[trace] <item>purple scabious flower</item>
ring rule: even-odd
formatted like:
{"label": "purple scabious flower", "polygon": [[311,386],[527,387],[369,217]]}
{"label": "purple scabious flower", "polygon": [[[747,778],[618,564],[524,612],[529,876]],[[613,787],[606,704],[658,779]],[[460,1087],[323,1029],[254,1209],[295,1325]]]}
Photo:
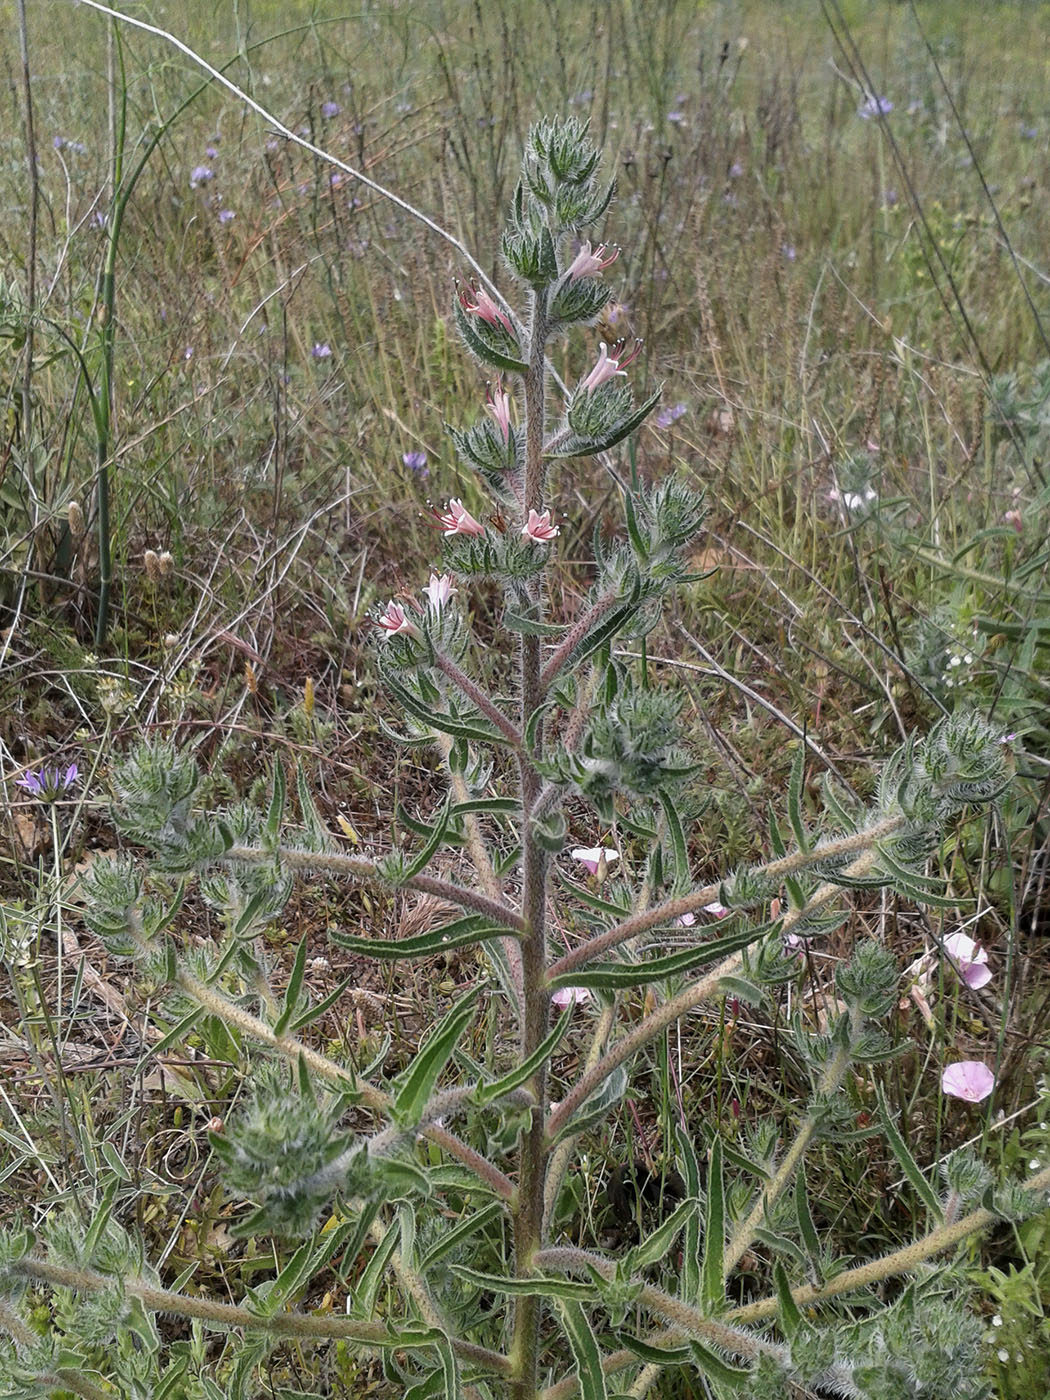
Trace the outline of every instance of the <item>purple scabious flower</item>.
{"label": "purple scabious flower", "polygon": [[687,405],[683,402],[678,402],[672,406],[668,406],[662,409],[655,419],[657,427],[665,429],[669,427],[687,412]]}
{"label": "purple scabious flower", "polygon": [[869,120],[875,117],[886,116],[894,110],[894,103],[886,97],[872,94],[867,96],[865,100],[858,109],[858,115],[865,120]]}
{"label": "purple scabious flower", "polygon": [[226,224],[235,218],[235,211],[225,208],[218,210],[217,219],[220,224]]}
{"label": "purple scabious flower", "polygon": [[202,164],[194,167],[190,174],[190,187],[194,189],[211,181],[214,177],[214,173],[210,167]]}
{"label": "purple scabious flower", "polygon": [[205,149],[205,154],[207,158],[213,160],[217,158],[219,153],[217,148],[213,145],[208,145]]}
{"label": "purple scabious flower", "polygon": [[315,343],[312,349],[311,354],[314,359],[323,359],[331,357],[332,353],[332,349],[328,343]]}
{"label": "purple scabious flower", "polygon": [[16,780],[16,784],[43,803],[54,803],[61,794],[71,788],[79,776],[79,770],[76,763],[72,763],[64,771],[57,768],[45,768],[37,772],[28,772]]}
{"label": "purple scabious flower", "polygon": [[427,469],[427,455],[425,451],[416,450],[402,454],[402,461],[405,467],[416,473],[426,477],[430,474]]}
{"label": "purple scabious flower", "polygon": [[321,115],[326,120],[332,119],[340,115],[341,111],[341,107],[339,103],[330,100],[324,102],[321,107]]}

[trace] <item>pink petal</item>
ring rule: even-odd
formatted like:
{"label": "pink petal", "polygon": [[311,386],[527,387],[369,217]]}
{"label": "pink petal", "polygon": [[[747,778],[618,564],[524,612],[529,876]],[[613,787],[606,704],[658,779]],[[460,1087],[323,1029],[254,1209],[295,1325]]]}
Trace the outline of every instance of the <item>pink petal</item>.
{"label": "pink petal", "polygon": [[567,1006],[583,1003],[590,999],[592,994],[588,988],[567,986],[559,988],[553,992],[551,998],[552,1004],[560,1010],[564,1010]]}
{"label": "pink petal", "polygon": [[992,1093],[995,1087],[995,1077],[991,1070],[981,1061],[963,1061],[948,1065],[943,1071],[941,1085],[943,1093],[974,1103],[984,1100]]}

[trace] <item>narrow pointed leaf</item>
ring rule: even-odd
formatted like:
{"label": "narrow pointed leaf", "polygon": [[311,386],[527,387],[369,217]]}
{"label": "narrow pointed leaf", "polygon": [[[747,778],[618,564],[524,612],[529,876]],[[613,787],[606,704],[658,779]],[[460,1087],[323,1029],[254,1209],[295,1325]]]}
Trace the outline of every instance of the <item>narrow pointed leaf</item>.
{"label": "narrow pointed leaf", "polygon": [[411,1124],[419,1121],[432,1095],[437,1082],[449,1061],[458,1040],[474,1016],[478,991],[476,987],[452,1007],[419,1050],[408,1071],[402,1076],[393,1100],[393,1112],[396,1120],[404,1124]]}
{"label": "narrow pointed leaf", "polygon": [[376,1298],[386,1267],[399,1241],[399,1226],[396,1221],[387,1230],[381,1241],[376,1247],[355,1288],[352,1293],[354,1315],[368,1319],[372,1318]]}
{"label": "narrow pointed leaf", "polygon": [[712,1143],[708,1167],[707,1196],[703,1250],[701,1289],[702,1307],[712,1313],[722,1309],[725,1300],[724,1273],[725,1225],[725,1208],[721,1140],[717,1134]]}
{"label": "narrow pointed leaf", "polygon": [[597,1298],[595,1289],[591,1284],[559,1277],[539,1276],[513,1278],[481,1272],[465,1266],[455,1264],[450,1266],[451,1272],[471,1284],[487,1291],[512,1296],[530,1296],[535,1295],[573,1300],[585,1299],[593,1301]]}
{"label": "narrow pointed leaf", "polygon": [[269,845],[276,845],[279,841],[286,800],[286,781],[282,765],[279,761],[274,763],[271,799],[265,829],[265,836]]}
{"label": "narrow pointed leaf", "polygon": [[655,407],[662,394],[662,386],[643,403],[607,431],[593,437],[584,437],[574,433],[569,434],[544,456],[550,459],[566,459],[583,456],[597,455],[608,450],[632,434]]}
{"label": "narrow pointed leaf", "polygon": [[274,1034],[279,1036],[284,1034],[297,1008],[305,970],[308,938],[304,936],[299,945],[284,997],[282,1010],[273,1027]]}
{"label": "narrow pointed leaf", "polygon": [[636,1274],[656,1263],[669,1257],[677,1237],[689,1221],[696,1218],[698,1210],[698,1202],[694,1199],[682,1201],[649,1237],[630,1250],[626,1258],[626,1268],[631,1274]]}
{"label": "narrow pointed leaf", "polygon": [[494,924],[483,915],[474,914],[465,916],[426,933],[403,939],[384,940],[340,933],[333,930],[330,935],[335,943],[350,950],[384,960],[427,956],[495,938],[505,937],[520,938],[520,932]]}
{"label": "narrow pointed leaf", "polygon": [[799,850],[806,853],[810,848],[810,839],[804,821],[802,807],[802,795],[805,766],[805,746],[800,744],[793,762],[789,782],[787,798],[788,814]]}
{"label": "narrow pointed leaf", "polygon": [[943,1222],[943,1208],[939,1197],[919,1166],[895,1123],[881,1085],[877,1089],[879,1118],[892,1151],[909,1182],[924,1203],[933,1221],[939,1224]]}
{"label": "narrow pointed leaf", "polygon": [[441,845],[450,817],[451,795],[447,795],[435,822],[430,837],[405,870],[403,880],[409,880],[426,868],[434,854]]}
{"label": "narrow pointed leaf", "polygon": [[701,1374],[714,1380],[729,1390],[737,1392],[742,1391],[749,1379],[749,1371],[745,1368],[736,1367],[718,1357],[713,1351],[696,1341],[690,1341],[689,1346],[694,1362]]}
{"label": "narrow pointed leaf", "polygon": [[[605,962],[573,969],[552,980],[551,987],[571,985],[603,990],[617,990],[646,985],[656,980],[697,970],[757,941],[768,931],[768,925],[757,928],[748,926],[730,935],[669,954],[637,963]],[[753,999],[757,990],[748,984],[748,1001]]]}
{"label": "narrow pointed leaf", "polygon": [[823,1283],[823,1274],[820,1262],[821,1256],[820,1240],[809,1208],[808,1188],[804,1163],[800,1163],[796,1176],[794,1193],[796,1215],[800,1236],[809,1259],[809,1270],[812,1281],[820,1288]]}
{"label": "narrow pointed leaf", "polygon": [[662,788],[659,795],[674,859],[676,890],[687,887],[690,879],[687,847],[683,827],[673,800]]}
{"label": "narrow pointed leaf", "polygon": [[[701,1232],[698,1212],[694,1212],[686,1221],[682,1255],[682,1296],[688,1303],[695,1304],[699,1298],[701,1282]],[[687,1197],[697,1200],[702,1198],[702,1177],[700,1163],[692,1139],[680,1124],[676,1124],[675,1131],[678,1158],[684,1182]]]}
{"label": "narrow pointed leaf", "polygon": [[419,1269],[424,1272],[440,1259],[460,1246],[460,1244],[484,1231],[491,1223],[504,1215],[505,1208],[502,1202],[492,1201],[469,1216],[453,1229],[443,1234],[424,1256]]}
{"label": "narrow pointed leaf", "polygon": [[607,1400],[607,1387],[601,1363],[601,1353],[587,1317],[580,1303],[572,1299],[557,1298],[556,1303],[563,1327],[576,1363],[580,1392],[582,1400]]}
{"label": "narrow pointed leaf", "polygon": [[493,1081],[478,1086],[473,1095],[474,1102],[482,1106],[494,1101],[526,1083],[555,1050],[566,1032],[572,1017],[573,1006],[571,1002],[562,1013],[554,1027],[530,1056],[505,1074]]}
{"label": "narrow pointed leaf", "polygon": [[785,1337],[789,1342],[795,1336],[802,1324],[802,1316],[792,1296],[789,1282],[782,1263],[779,1259],[774,1262],[774,1280],[778,1305],[778,1314],[781,1327]]}
{"label": "narrow pointed leaf", "polygon": [[625,1348],[633,1352],[646,1363],[660,1366],[685,1365],[692,1361],[692,1353],[688,1345],[676,1347],[658,1346],[624,1332],[615,1332],[616,1340]]}

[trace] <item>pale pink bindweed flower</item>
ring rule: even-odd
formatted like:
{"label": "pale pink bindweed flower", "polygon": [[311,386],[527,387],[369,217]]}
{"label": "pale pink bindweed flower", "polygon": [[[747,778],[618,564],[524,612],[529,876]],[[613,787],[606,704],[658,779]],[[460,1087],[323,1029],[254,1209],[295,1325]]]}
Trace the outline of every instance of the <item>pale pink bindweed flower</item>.
{"label": "pale pink bindweed flower", "polygon": [[584,1003],[590,999],[592,995],[589,989],[581,987],[568,986],[559,988],[553,992],[551,998],[552,1004],[560,1010],[564,1010],[567,1006]]}
{"label": "pale pink bindweed flower", "polygon": [[421,635],[419,629],[409,618],[404,607],[398,602],[391,600],[378,620],[378,625],[386,631],[388,638],[397,635],[406,635],[418,639]]}
{"label": "pale pink bindweed flower", "polygon": [[981,1061],[963,1061],[947,1065],[942,1074],[941,1087],[945,1094],[974,1103],[984,1101],[995,1089],[995,1077],[991,1070]]}
{"label": "pale pink bindweed flower", "polygon": [[944,938],[944,950],[962,981],[972,989],[978,989],[987,985],[992,979],[993,974],[987,965],[988,955],[984,948],[960,930]]}
{"label": "pale pink bindweed flower", "polygon": [[584,240],[576,257],[566,270],[565,277],[568,282],[600,273],[615,262],[619,256],[620,251],[618,247],[609,248],[606,244],[600,244],[594,251],[589,240]]}
{"label": "pale pink bindweed flower", "polygon": [[501,378],[497,378],[494,390],[491,385],[487,391],[485,408],[495,421],[501,433],[504,443],[508,443],[510,432],[510,419],[509,415],[510,397],[503,389]]}
{"label": "pale pink bindweed flower", "polygon": [[580,383],[580,389],[589,393],[597,389],[600,385],[617,376],[626,374],[626,366],[633,362],[640,352],[642,345],[641,340],[636,340],[634,348],[627,354],[623,354],[626,341],[622,339],[615,342],[610,353],[605,342],[600,342],[599,358],[589,373]]}
{"label": "pale pink bindweed flower", "polygon": [[445,514],[435,513],[445,535],[450,536],[461,534],[479,536],[484,534],[484,526],[465,509],[460,499],[450,499]]}
{"label": "pale pink bindweed flower", "polygon": [[527,523],[521,530],[521,534],[534,542],[546,543],[555,538],[560,532],[560,527],[551,524],[550,510],[545,511],[541,514],[531,509]]}
{"label": "pale pink bindweed flower", "polygon": [[611,848],[597,847],[595,848],[575,848],[570,853],[572,859],[583,865],[591,875],[596,875],[607,868],[620,859],[619,853]]}
{"label": "pale pink bindweed flower", "polygon": [[469,288],[458,288],[459,303],[467,313],[475,315],[490,324],[502,326],[509,334],[514,335],[513,327],[508,317],[484,288],[478,286],[472,279]]}
{"label": "pale pink bindweed flower", "polygon": [[449,574],[438,575],[431,572],[429,584],[422,590],[427,597],[431,608],[435,613],[439,613],[453,595],[457,594],[458,590],[454,585],[453,576]]}

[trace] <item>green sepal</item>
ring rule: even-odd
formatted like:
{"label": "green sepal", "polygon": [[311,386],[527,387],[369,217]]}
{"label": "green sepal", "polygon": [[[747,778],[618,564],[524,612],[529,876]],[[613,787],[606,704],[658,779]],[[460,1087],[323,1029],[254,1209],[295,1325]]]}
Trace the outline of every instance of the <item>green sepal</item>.
{"label": "green sepal", "polygon": [[454,301],[454,314],[457,328],[469,351],[482,361],[506,372],[522,375],[527,374],[527,365],[520,357],[520,348],[516,340],[501,326],[497,327],[474,317],[464,310],[457,297]]}
{"label": "green sepal", "polygon": [[570,432],[563,438],[555,438],[554,443],[544,454],[546,459],[555,460],[597,455],[608,450],[622,441],[636,430],[657,404],[662,394],[662,384],[654,393],[632,412],[612,426],[608,431],[596,436],[586,437]]}

